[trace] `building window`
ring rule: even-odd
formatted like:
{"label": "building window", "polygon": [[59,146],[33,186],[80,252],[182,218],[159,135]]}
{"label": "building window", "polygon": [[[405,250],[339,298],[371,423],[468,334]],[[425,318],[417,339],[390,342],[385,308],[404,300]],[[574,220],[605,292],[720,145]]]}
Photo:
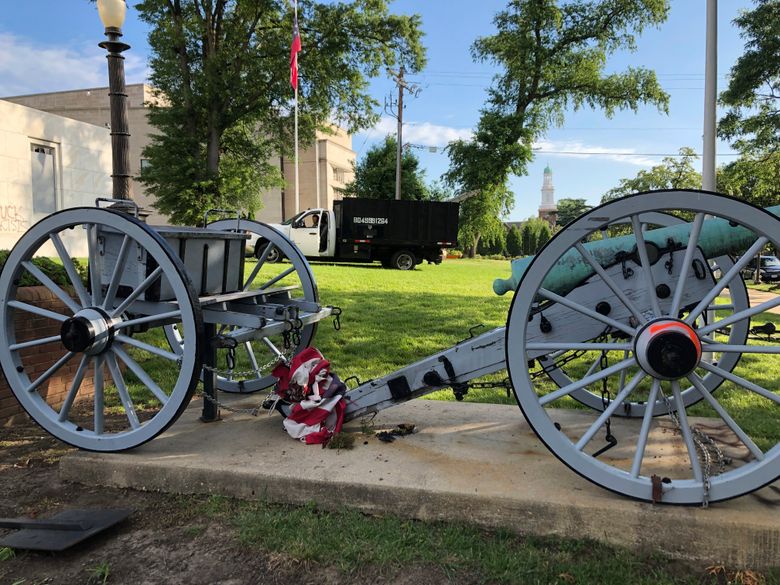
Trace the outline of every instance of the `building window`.
{"label": "building window", "polygon": [[140,159],[140,169],[142,173],[147,169],[151,168],[151,161],[148,159]]}
{"label": "building window", "polygon": [[33,215],[47,215],[55,212],[57,208],[56,187],[55,156],[55,149],[51,147],[32,143],[31,148],[31,176]]}
{"label": "building window", "polygon": [[333,175],[334,181],[337,182],[341,183],[345,183],[345,169],[339,168],[334,168]]}

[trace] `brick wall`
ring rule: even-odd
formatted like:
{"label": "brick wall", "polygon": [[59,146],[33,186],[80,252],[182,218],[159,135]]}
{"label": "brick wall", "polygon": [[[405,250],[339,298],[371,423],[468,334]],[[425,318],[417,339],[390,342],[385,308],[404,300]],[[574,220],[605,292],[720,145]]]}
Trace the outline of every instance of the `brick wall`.
{"label": "brick wall", "polygon": [[[31,380],[35,379],[52,365],[66,352],[60,341],[26,349],[21,351],[22,361]],[[76,355],[53,376],[37,390],[45,396],[49,404],[54,408],[60,407],[69,389],[80,361],[80,355]],[[59,335],[60,323],[46,318],[19,311],[16,320],[16,338],[17,342]],[[18,289],[17,300],[68,315],[63,303],[46,288],[40,287],[25,287]],[[0,378],[0,425],[6,425],[23,420],[26,416],[9,387],[4,375]],[[85,376],[78,393],[77,400],[91,397],[93,392],[93,377],[90,369]]]}

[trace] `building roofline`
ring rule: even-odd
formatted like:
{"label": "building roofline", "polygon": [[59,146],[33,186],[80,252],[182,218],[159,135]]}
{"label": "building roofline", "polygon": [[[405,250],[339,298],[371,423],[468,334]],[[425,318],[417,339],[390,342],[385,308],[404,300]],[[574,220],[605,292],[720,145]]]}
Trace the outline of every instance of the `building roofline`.
{"label": "building roofline", "polygon": [[[42,92],[9,96],[4,96],[0,98],[5,100],[17,98],[34,97],[46,95],[54,95],[79,92],[104,90],[109,91],[109,86],[97,86],[99,87],[83,88],[77,88],[68,90],[64,90],[48,92]],[[142,82],[140,83],[126,84],[126,88],[144,86],[151,88],[151,85]]]}

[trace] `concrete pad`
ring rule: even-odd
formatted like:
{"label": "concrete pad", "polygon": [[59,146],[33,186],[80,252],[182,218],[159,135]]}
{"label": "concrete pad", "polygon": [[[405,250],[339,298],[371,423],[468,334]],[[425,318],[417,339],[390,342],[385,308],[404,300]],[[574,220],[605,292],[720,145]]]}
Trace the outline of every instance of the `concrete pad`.
{"label": "concrete pad", "polygon": [[[360,423],[352,422],[347,428],[358,433],[355,449],[340,451],[299,444],[284,433],[279,415],[255,417],[225,413],[222,422],[200,424],[198,400],[166,434],[130,452],[106,454],[78,452],[63,458],[60,471],[65,479],[82,483],[181,493],[214,494],[295,504],[315,501],[323,508],[353,507],[373,514],[389,514],[426,520],[456,520],[489,527],[503,527],[529,534],[589,538],[635,549],[661,551],[677,558],[697,562],[764,569],[778,564],[780,557],[780,482],[738,499],[713,505],[709,508],[660,506],[634,501],[597,487],[566,468],[540,443],[516,407],[510,406],[416,400],[382,412],[375,420],[375,428],[390,428],[402,422],[416,424],[418,432],[387,444],[360,432]],[[660,427],[658,445],[659,470],[681,466],[681,455],[661,439],[670,430]],[[590,413],[566,410],[555,416],[565,429],[579,426]],[[614,421],[613,432],[620,440],[635,432],[639,421]],[[243,405],[255,406],[261,397],[240,397]],[[617,460],[622,456],[619,446],[610,454]]]}

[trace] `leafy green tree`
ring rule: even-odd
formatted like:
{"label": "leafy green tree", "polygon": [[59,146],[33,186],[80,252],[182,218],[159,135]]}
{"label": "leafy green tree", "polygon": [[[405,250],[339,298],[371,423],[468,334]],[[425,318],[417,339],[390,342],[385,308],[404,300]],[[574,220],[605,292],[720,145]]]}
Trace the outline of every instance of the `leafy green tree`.
{"label": "leafy green tree", "polygon": [[536,248],[535,243],[535,236],[533,226],[528,222],[531,220],[527,220],[522,226],[520,231],[521,233],[522,255],[529,255],[534,253]]}
{"label": "leafy green tree", "polygon": [[[489,90],[489,96],[472,139],[455,141],[448,148],[450,167],[445,178],[464,192],[474,191],[478,195],[468,203],[486,214],[513,207],[513,196],[505,186],[510,175],[523,175],[532,157],[532,145],[553,125],[562,125],[567,110],[587,107],[603,110],[609,117],[617,110],[630,109],[636,111],[642,103],[654,104],[662,111],[667,111],[668,97],[662,90],[654,73],[642,68],[629,67],[625,72],[608,72],[608,57],[617,51],[635,49],[635,36],[648,26],[657,26],[665,20],[668,10],[668,0],[603,0],[599,2],[580,0],[560,3],[555,0],[509,0],[506,9],[498,13],[494,19],[496,34],[478,39],[472,46],[472,56],[476,61],[488,63],[500,69]],[[489,219],[473,214],[466,218],[468,231],[478,236],[481,224],[491,224]],[[499,201],[491,200],[499,193],[504,198]],[[477,199],[489,199],[482,204]]]}
{"label": "leafy green tree", "polygon": [[435,179],[427,188],[428,190],[428,199],[434,201],[445,201],[453,198],[455,194],[451,188],[444,182]]}
{"label": "leafy green tree", "polygon": [[506,239],[506,248],[507,254],[511,257],[517,257],[523,255],[523,245],[521,232],[519,228],[513,225],[508,231]]}
{"label": "leafy green tree", "polygon": [[608,191],[602,198],[602,203],[635,193],[645,191],[661,189],[700,189],[702,183],[701,174],[694,169],[693,162],[698,158],[694,150],[688,147],[684,147],[679,150],[679,157],[665,157],[660,164],[649,169],[639,171],[635,177],[630,179],[621,179],[619,186]]}
{"label": "leafy green tree", "polygon": [[[376,199],[395,199],[397,141],[394,136],[388,135],[382,144],[370,148],[361,161],[354,165],[354,180],[345,187],[343,196]],[[419,160],[413,151],[409,149],[404,149],[401,161],[402,176],[401,185],[401,198],[407,200],[418,200],[429,199],[431,194],[424,180],[424,170],[420,168]]]}
{"label": "leafy green tree", "polygon": [[477,250],[480,255],[506,255],[506,230],[503,230],[496,235],[488,239],[485,238],[481,239]]}
{"label": "leafy green tree", "polygon": [[768,155],[759,157],[744,156],[719,168],[717,177],[718,191],[743,199],[759,206],[766,207],[780,204],[780,152],[775,152]]}
{"label": "leafy green tree", "polygon": [[536,254],[541,247],[552,237],[552,229],[547,221],[537,217],[533,217],[525,220],[520,231],[523,255],[531,255]]}
{"label": "leafy green tree", "polygon": [[780,151],[780,0],[757,0],[754,10],[744,12],[733,22],[742,29],[741,36],[746,42],[744,54],[739,58],[731,69],[729,86],[720,96],[721,103],[731,108],[719,123],[719,135],[733,142],[733,146],[745,154],[757,155]]}
{"label": "leafy green tree", "polygon": [[585,199],[564,198],[557,201],[557,212],[558,216],[557,221],[557,225],[564,226],[591,209],[593,207],[586,203]]}
{"label": "leafy green tree", "polygon": [[474,257],[481,238],[492,239],[505,229],[500,218],[506,216],[509,212],[508,204],[511,200],[511,195],[506,184],[491,184],[473,194],[461,202],[460,206],[459,227],[459,241],[468,257]]}
{"label": "leafy green tree", "polygon": [[[142,20],[150,25],[151,83],[159,92],[160,101],[150,109],[150,120],[157,131],[143,154],[152,164],[141,176],[147,187],[157,197],[156,207],[177,223],[197,223],[206,209],[214,207],[242,208],[251,212],[259,207],[259,191],[281,181],[279,173],[266,162],[274,151],[289,156],[293,149],[292,96],[289,61],[292,30],[292,7],[286,0],[144,0],[135,5]],[[302,145],[311,144],[317,129],[326,130],[332,119],[352,132],[376,122],[375,101],[368,94],[368,80],[400,61],[409,72],[419,71],[425,61],[419,17],[389,14],[386,0],[353,0],[341,2],[298,1],[298,13],[303,50],[300,55],[299,124]]]}
{"label": "leafy green tree", "polygon": [[535,254],[552,238],[552,230],[549,223],[545,220],[538,218],[534,218],[528,221],[532,224],[532,230],[533,228],[535,243],[534,241],[535,248],[528,253]]}

